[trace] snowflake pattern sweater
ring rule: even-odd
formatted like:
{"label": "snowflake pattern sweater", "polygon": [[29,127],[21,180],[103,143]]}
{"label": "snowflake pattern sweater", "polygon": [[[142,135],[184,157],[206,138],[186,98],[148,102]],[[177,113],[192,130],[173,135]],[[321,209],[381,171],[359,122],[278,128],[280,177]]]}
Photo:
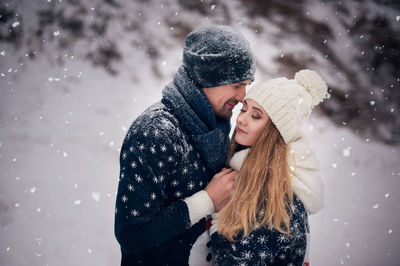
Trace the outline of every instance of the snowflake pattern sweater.
{"label": "snowflake pattern sweater", "polygon": [[204,189],[211,178],[224,166],[226,155],[230,125],[228,120],[217,120],[207,99],[200,89],[196,87],[188,77],[184,69],[180,68],[173,81],[163,91],[162,100],[149,108],[133,122],[122,145],[120,159],[120,174],[115,213],[115,235],[121,246],[122,258],[122,265],[188,265],[190,252],[194,242],[206,229],[205,217],[213,212],[213,203]]}
{"label": "snowflake pattern sweater", "polygon": [[253,266],[260,265],[276,266],[280,265],[291,266],[302,266],[306,250],[306,234],[308,230],[308,215],[301,201],[294,195],[293,214],[290,225],[290,235],[283,234],[274,229],[270,229],[267,225],[262,226],[255,230],[246,237],[232,243],[216,232],[211,235],[211,243],[213,254],[214,266],[230,266],[243,265]]}

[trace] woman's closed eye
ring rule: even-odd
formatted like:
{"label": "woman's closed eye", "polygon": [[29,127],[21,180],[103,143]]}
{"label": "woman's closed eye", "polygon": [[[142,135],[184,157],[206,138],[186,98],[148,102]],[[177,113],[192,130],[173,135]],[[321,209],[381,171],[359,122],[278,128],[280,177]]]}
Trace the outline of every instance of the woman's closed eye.
{"label": "woman's closed eye", "polygon": [[[253,112],[255,113],[251,115],[251,119],[252,118],[256,120],[260,119],[262,118],[260,114],[257,112]],[[247,109],[243,108],[239,110],[241,111],[240,112],[244,113],[247,112]]]}

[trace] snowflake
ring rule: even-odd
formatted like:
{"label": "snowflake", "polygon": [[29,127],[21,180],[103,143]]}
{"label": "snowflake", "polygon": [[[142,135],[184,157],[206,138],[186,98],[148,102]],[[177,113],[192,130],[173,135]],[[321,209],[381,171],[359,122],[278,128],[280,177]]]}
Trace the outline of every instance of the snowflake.
{"label": "snowflake", "polygon": [[238,265],[240,266],[247,266],[247,264],[243,262]]}
{"label": "snowflake", "polygon": [[173,157],[171,156],[168,157],[168,162],[172,162],[173,161]]}
{"label": "snowflake", "polygon": [[193,165],[196,170],[198,170],[199,166],[198,168],[198,163],[196,162],[195,161]]}
{"label": "snowflake", "polygon": [[259,257],[262,259],[264,259],[268,256],[266,252],[264,251],[263,251],[259,253]]}
{"label": "snowflake", "polygon": [[160,130],[156,129],[154,131],[154,136],[157,137],[159,136],[159,131]]}
{"label": "snowflake", "polygon": [[253,227],[255,231],[256,230],[259,229],[261,226],[261,224],[257,223],[255,223]]}
{"label": "snowflake", "polygon": [[124,172],[121,172],[120,177],[120,179],[123,179],[125,176]]}
{"label": "snowflake", "polygon": [[139,147],[138,147],[140,151],[144,150],[145,149],[145,145],[144,144],[140,144]]}
{"label": "snowflake", "polygon": [[195,186],[194,182],[189,182],[189,184],[187,186],[189,190],[193,190]]}
{"label": "snowflake", "polygon": [[285,254],[282,254],[278,257],[282,260],[285,260],[286,258]]}
{"label": "snowflake", "polygon": [[143,163],[143,159],[140,157],[138,157],[139,162],[142,164]]}
{"label": "snowflake", "polygon": [[296,254],[301,256],[302,255],[304,254],[304,250],[301,248],[297,248],[295,252]]}
{"label": "snowflake", "polygon": [[233,244],[232,243],[231,247],[233,251],[236,251],[237,249],[235,245]]}
{"label": "snowflake", "polygon": [[175,187],[179,185],[179,181],[177,180],[173,180],[171,184],[172,184],[173,187]]}
{"label": "snowflake", "polygon": [[161,168],[165,165],[164,164],[161,160],[158,164],[158,167]]}
{"label": "snowflake", "polygon": [[157,184],[159,181],[155,175],[153,178],[153,182]]}
{"label": "snowflake", "polygon": [[132,161],[131,166],[132,168],[136,168],[137,165],[135,161]]}
{"label": "snowflake", "polygon": [[149,132],[144,132],[143,135],[145,137],[147,137],[148,133]]}
{"label": "snowflake", "polygon": [[248,245],[249,244],[249,240],[247,239],[243,239],[239,242],[243,245]]}
{"label": "snowflake", "polygon": [[156,152],[156,150],[154,146],[150,147],[150,150],[152,154],[155,154]]}
{"label": "snowflake", "polygon": [[165,178],[162,174],[159,178],[159,182],[163,182]]}
{"label": "snowflake", "polygon": [[293,225],[294,228],[297,229],[298,229],[299,225],[298,221],[297,223],[296,221]]}
{"label": "snowflake", "polygon": [[130,152],[133,152],[133,146],[130,146],[129,149]]}
{"label": "snowflake", "polygon": [[160,148],[162,152],[164,152],[168,149],[167,148],[163,143],[163,146],[162,144]]}
{"label": "snowflake", "polygon": [[128,201],[128,197],[127,199],[126,195],[123,195],[121,198],[122,202],[124,202],[124,203]]}
{"label": "snowflake", "polygon": [[242,252],[242,257],[247,260],[251,259],[253,255],[252,255],[251,251],[246,251]]}
{"label": "snowflake", "polygon": [[151,197],[152,200],[155,200],[156,198],[156,194],[155,193],[151,193],[150,197]]}
{"label": "snowflake", "polygon": [[122,154],[122,158],[124,161],[127,157],[127,153],[124,151]]}
{"label": "snowflake", "polygon": [[151,204],[149,202],[145,202],[144,205],[145,207],[150,208]]}
{"label": "snowflake", "polygon": [[189,173],[188,172],[188,170],[185,166],[185,169],[184,167],[182,173],[185,174]]}
{"label": "snowflake", "polygon": [[143,181],[143,178],[140,176],[136,174],[135,177],[136,181],[140,183],[141,182]]}
{"label": "snowflake", "polygon": [[259,236],[257,240],[257,242],[261,243],[259,244],[263,244],[267,241],[267,237],[264,235],[260,236]]}
{"label": "snowflake", "polygon": [[298,240],[302,238],[303,238],[303,234],[297,230],[293,235],[296,240]]}
{"label": "snowflake", "polygon": [[116,207],[115,212],[116,215],[118,213],[118,209]]}
{"label": "snowflake", "polygon": [[130,214],[136,217],[139,216],[140,212],[139,214],[139,210],[138,212],[135,208],[134,210],[131,210]]}
{"label": "snowflake", "polygon": [[286,235],[283,234],[279,236],[278,239],[278,240],[280,243],[288,241],[287,240],[287,239]]}
{"label": "snowflake", "polygon": [[178,198],[183,194],[179,191],[177,191],[176,193],[175,191],[175,196]]}
{"label": "snowflake", "polygon": [[134,188],[132,184],[129,184],[127,187],[129,191],[134,191]]}
{"label": "snowflake", "polygon": [[292,262],[287,265],[289,266],[294,266],[294,264]]}
{"label": "snowflake", "polygon": [[203,182],[201,180],[199,183],[200,188],[201,187],[203,186]]}

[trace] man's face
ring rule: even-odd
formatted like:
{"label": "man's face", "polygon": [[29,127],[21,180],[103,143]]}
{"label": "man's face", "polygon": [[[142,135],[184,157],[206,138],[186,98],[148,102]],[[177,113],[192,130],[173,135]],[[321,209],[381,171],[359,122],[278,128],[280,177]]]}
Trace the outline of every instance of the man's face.
{"label": "man's face", "polygon": [[252,82],[250,80],[242,81],[242,82],[232,84],[214,87],[206,88],[202,89],[213,109],[216,117],[224,118],[225,119],[229,119],[232,115],[232,110],[236,105],[239,102],[243,101],[244,97],[246,93],[246,86]]}

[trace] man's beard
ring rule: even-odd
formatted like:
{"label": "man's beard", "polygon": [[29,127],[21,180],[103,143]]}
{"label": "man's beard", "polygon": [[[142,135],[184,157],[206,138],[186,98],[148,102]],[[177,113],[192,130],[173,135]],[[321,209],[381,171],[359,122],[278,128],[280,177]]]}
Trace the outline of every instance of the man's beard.
{"label": "man's beard", "polygon": [[231,99],[227,101],[219,111],[218,109],[215,113],[215,116],[224,119],[230,119],[233,113],[232,110],[234,110],[230,108],[227,103],[234,103],[235,105],[239,102],[234,99]]}

